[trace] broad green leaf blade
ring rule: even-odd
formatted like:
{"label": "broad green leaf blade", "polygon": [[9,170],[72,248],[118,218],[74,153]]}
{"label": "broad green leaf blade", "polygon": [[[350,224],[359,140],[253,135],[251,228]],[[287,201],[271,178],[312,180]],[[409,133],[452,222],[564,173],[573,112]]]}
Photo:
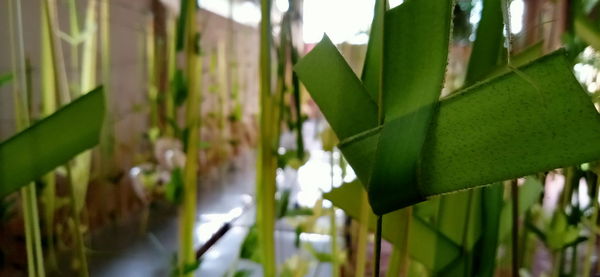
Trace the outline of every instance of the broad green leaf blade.
{"label": "broad green leaf blade", "polygon": [[[413,216],[409,233],[409,253],[412,258],[419,261],[429,269],[435,272],[447,266],[460,255],[460,247],[443,235],[435,231],[430,224],[424,221],[417,216]],[[360,208],[356,203],[356,199],[360,199],[363,188],[359,181],[352,181],[354,182],[344,184],[340,187],[334,189],[330,192],[324,194],[324,197],[329,200],[336,206],[344,210],[346,214],[356,219],[359,218]],[[391,243],[396,245],[400,243],[403,236],[400,232],[401,218],[402,214],[400,210],[395,212],[384,215],[383,224],[382,236]],[[369,223],[369,229],[375,230],[376,221],[372,220]],[[440,255],[432,255],[436,250],[440,252]],[[372,213],[369,218],[374,219],[376,218]]]}
{"label": "broad green leaf blade", "polygon": [[467,73],[465,79],[465,85],[471,85],[487,76],[492,70],[498,66],[499,55],[504,48],[502,44],[504,39],[503,30],[503,26],[502,1],[494,0],[483,0],[483,8],[481,16],[481,20],[477,29],[475,42],[473,44],[473,49],[470,58]]}
{"label": "broad green leaf blade", "polygon": [[96,145],[98,142],[105,109],[103,89],[99,87],[70,103],[46,118],[36,123],[0,144],[0,198],[5,196],[55,168],[65,163],[79,153]]}
{"label": "broad green leaf blade", "polygon": [[430,129],[421,165],[420,189],[427,195],[445,193],[523,176],[538,172],[600,159],[600,146],[597,142],[600,138],[600,117],[588,97],[572,74],[569,63],[562,51],[558,51],[516,71],[499,77],[468,89],[443,101]]}
{"label": "broad green leaf blade", "polygon": [[[385,18],[383,89],[383,104],[386,123],[381,133],[372,174],[367,185],[370,201],[376,214],[380,214],[391,211],[383,208],[391,202],[395,202],[401,194],[405,201],[421,200],[417,190],[411,189],[417,182],[417,169],[422,147],[443,86],[447,61],[453,2],[449,0],[424,1],[420,0],[410,0],[388,12]],[[393,193],[396,186],[405,188],[402,194]]]}
{"label": "broad green leaf blade", "polygon": [[385,4],[386,1],[380,0],[376,0],[374,10],[374,14],[371,26],[371,30],[369,35],[369,39],[362,72],[361,79],[371,98],[376,103],[378,103],[378,94],[382,88],[381,84],[383,72],[383,54],[384,14],[386,9]]}
{"label": "broad green leaf blade", "polygon": [[328,37],[324,36],[323,40],[294,67],[296,72],[325,116],[334,131],[340,140],[375,127],[377,123],[377,106],[370,98],[362,84]]}
{"label": "broad green leaf blade", "polygon": [[385,19],[383,91],[383,103],[386,122],[411,113],[437,102],[442,91],[446,68],[454,0],[408,0],[399,6],[387,12]]}
{"label": "broad green leaf blade", "polygon": [[[418,202],[427,197],[476,187],[503,180],[515,178],[542,171],[600,159],[600,145],[596,143],[600,138],[600,117],[587,96],[573,76],[563,51],[559,51],[542,58],[520,69],[476,85],[443,100],[429,130],[418,170],[418,183],[408,187],[391,182],[385,195],[373,195],[371,199],[386,199],[386,203],[378,203],[380,211],[392,211]],[[341,143],[340,148],[347,157],[363,157],[348,160],[357,171],[372,166],[374,153],[379,146],[373,137],[379,136],[380,130],[374,129],[361,136]],[[396,162],[389,162],[385,167],[396,168]],[[415,198],[405,199],[409,189]]]}

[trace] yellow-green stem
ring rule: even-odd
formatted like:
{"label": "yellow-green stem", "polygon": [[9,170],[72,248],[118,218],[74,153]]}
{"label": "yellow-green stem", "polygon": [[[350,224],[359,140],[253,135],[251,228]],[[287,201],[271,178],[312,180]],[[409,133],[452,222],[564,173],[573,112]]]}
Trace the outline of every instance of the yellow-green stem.
{"label": "yellow-green stem", "polygon": [[[24,130],[29,124],[29,118],[26,75],[25,68],[25,59],[23,39],[23,33],[21,13],[21,2],[12,0],[8,2],[12,70],[16,77],[16,81],[13,85],[13,95],[15,103],[15,112],[16,126],[17,130]],[[43,253],[41,241],[35,184],[31,183],[20,189],[23,207],[23,215],[25,226],[26,248],[27,252],[28,272],[28,276],[45,276]]]}
{"label": "yellow-green stem", "polygon": [[355,277],[361,277],[365,276],[366,259],[367,253],[368,234],[368,230],[370,209],[367,192],[363,191],[362,193],[361,202],[360,216],[358,220],[359,224],[358,236],[357,241],[356,256]]}
{"label": "yellow-green stem", "polygon": [[[331,248],[331,252],[332,260],[331,264],[332,268],[332,277],[336,277],[340,276],[339,271],[339,264],[338,257],[339,259],[337,239],[338,235],[337,232],[336,215],[336,211],[334,206],[332,205],[330,212],[330,226]],[[330,165],[331,185],[332,189],[334,186],[334,165],[335,167],[334,158],[334,153],[335,152],[331,151],[330,160]]]}
{"label": "yellow-green stem", "polygon": [[[56,87],[55,74],[53,64],[53,55],[51,45],[50,26],[48,16],[45,11],[47,3],[43,0],[41,12],[41,47],[42,57],[41,74],[42,106],[42,116],[47,116],[53,113],[56,109]],[[56,182],[54,172],[51,172],[43,177],[45,186],[42,195],[44,206],[44,218],[46,229],[46,235],[48,242],[48,253],[51,267],[57,270],[57,266],[54,235],[54,216],[56,201]]]}
{"label": "yellow-green stem", "polygon": [[[168,93],[165,100],[166,112],[167,117],[174,121],[172,122],[177,122],[176,107],[175,109],[174,97],[176,92],[173,83],[175,78],[176,66],[176,36],[175,38],[176,29],[175,18],[170,15],[167,19],[167,29],[166,33],[167,39],[167,63]],[[174,128],[171,124],[167,124],[166,130],[166,135],[173,137],[175,136],[175,132]]]}
{"label": "yellow-green stem", "polygon": [[[389,261],[386,276],[389,277],[407,276],[408,272],[409,261],[408,250],[408,240],[406,239],[401,240],[401,245],[393,247],[392,254]],[[402,219],[403,221],[401,233],[404,238],[408,238],[409,234],[410,227],[412,215],[412,207],[408,207],[402,210]]]}
{"label": "yellow-green stem", "polygon": [[[71,85],[71,95],[76,96],[79,94],[80,88],[80,84],[76,81],[81,77],[76,75],[80,72],[76,70],[79,66],[79,43],[72,43],[70,46],[71,53],[70,57],[71,63],[71,74],[70,79],[73,81]],[[73,38],[78,38],[80,35],[80,29],[79,25],[77,4],[75,0],[68,0],[69,19],[70,35]]]}
{"label": "yellow-green stem", "polygon": [[274,143],[278,128],[273,125],[279,122],[275,120],[279,117],[274,115],[276,102],[271,95],[271,25],[270,20],[271,0],[261,0],[261,13],[262,17],[260,29],[260,102],[260,141],[257,158],[257,174],[256,187],[257,215],[256,220],[259,232],[259,237],[261,244],[261,261],[263,268],[263,276],[272,277],[276,276],[276,267],[274,237],[275,216],[274,211],[275,204],[274,197],[276,184],[275,179],[276,164]]}
{"label": "yellow-green stem", "polygon": [[[106,107],[111,107],[110,103],[112,98],[111,91],[111,62],[110,29],[110,0],[103,0],[100,2],[101,40],[101,54],[102,76],[102,81],[106,99]],[[113,172],[113,165],[114,146],[115,142],[114,140],[113,113],[109,111],[105,115],[101,141],[100,140],[101,155],[100,172],[104,176]]]}
{"label": "yellow-green stem", "polygon": [[590,238],[588,239],[586,251],[584,258],[583,271],[583,277],[589,277],[591,273],[592,263],[592,255],[594,254],[596,247],[597,234],[593,230],[597,227],[598,213],[599,204],[598,203],[598,198],[600,187],[600,177],[598,177],[594,192],[593,191],[592,206],[593,206],[590,221],[592,231],[590,233]]}
{"label": "yellow-green stem", "polygon": [[197,205],[197,181],[198,159],[199,130],[200,120],[200,101],[201,97],[200,92],[200,84],[202,73],[201,57],[199,51],[196,47],[197,40],[196,21],[196,2],[187,0],[187,6],[185,43],[186,67],[186,76],[188,84],[188,97],[186,105],[186,125],[189,129],[186,153],[186,162],[184,170],[184,184],[183,203],[180,209],[180,243],[178,265],[180,276],[193,276],[193,270],[184,274],[186,267],[193,265],[196,261],[194,247],[194,241],[193,237]]}
{"label": "yellow-green stem", "polygon": [[70,190],[70,206],[72,213],[73,221],[75,230],[73,232],[75,236],[75,241],[77,245],[76,249],[79,260],[80,266],[80,276],[89,277],[89,273],[87,261],[83,236],[82,232],[80,229],[81,224],[80,221],[80,215],[77,204],[76,187],[75,189],[76,184],[73,182],[73,178],[72,171],[70,166],[66,166],[69,183],[71,185]]}
{"label": "yellow-green stem", "polygon": [[155,44],[154,27],[153,16],[149,16],[147,20],[146,33],[146,51],[147,73],[147,79],[148,97],[150,104],[150,131],[149,129],[150,140],[153,141],[157,139],[159,135],[159,130],[158,123],[159,119],[158,110],[158,90],[156,80],[156,70],[155,65],[156,61],[155,56]]}

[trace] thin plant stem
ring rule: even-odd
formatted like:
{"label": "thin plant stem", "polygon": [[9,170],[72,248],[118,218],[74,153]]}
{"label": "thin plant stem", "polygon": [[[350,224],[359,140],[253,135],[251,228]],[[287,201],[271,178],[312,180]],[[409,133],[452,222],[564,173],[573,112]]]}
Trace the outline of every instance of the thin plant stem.
{"label": "thin plant stem", "polygon": [[70,166],[66,166],[67,176],[70,186],[70,201],[69,201],[75,228],[75,239],[77,246],[76,248],[81,268],[80,272],[80,276],[89,276],[89,272],[88,267],[82,231],[78,229],[81,227],[80,218],[80,212],[79,214],[76,198],[77,200],[76,191],[76,185],[73,181],[72,171]]}
{"label": "thin plant stem", "polygon": [[355,277],[361,277],[365,276],[365,271],[367,251],[368,225],[370,214],[370,207],[368,201],[368,196],[366,191],[362,191],[361,203],[360,216],[358,220],[359,224],[358,236],[357,241],[356,260]]}
{"label": "thin plant stem", "polygon": [[516,178],[511,181],[512,208],[512,276],[517,277],[519,276],[519,246],[519,220],[518,216],[519,210],[519,190]]}
{"label": "thin plant stem", "polygon": [[[42,64],[41,68],[42,112],[42,116],[48,116],[56,110],[56,87],[55,74],[53,66],[54,60],[51,45],[50,29],[49,18],[45,11],[47,2],[43,0],[41,12],[41,48]],[[54,216],[56,204],[56,179],[53,171],[43,177],[45,186],[43,192],[42,197],[44,204],[44,219],[46,227],[46,235],[48,242],[48,253],[50,265],[53,269],[57,269],[56,252],[54,234]]]}
{"label": "thin plant stem", "polygon": [[598,199],[600,183],[600,176],[597,176],[596,184],[594,187],[592,202],[592,214],[590,220],[592,230],[590,233],[590,237],[588,240],[583,266],[583,270],[582,277],[588,277],[591,275],[592,261],[592,255],[595,253],[597,236],[593,230],[597,227],[598,213],[599,204],[598,203]]}
{"label": "thin plant stem", "polygon": [[383,220],[383,216],[379,215],[377,218],[377,222],[375,240],[375,249],[374,271],[374,275],[375,277],[379,277],[380,273],[380,266],[381,246],[381,242],[382,238],[381,237]]}
{"label": "thin plant stem", "polygon": [[[71,43],[70,47],[71,53],[70,57],[71,61],[71,74],[70,78],[73,82],[71,85],[71,95],[75,95],[79,94],[80,89],[78,80],[80,76],[77,76],[79,70],[75,70],[79,67],[79,43]],[[79,24],[77,8],[77,4],[75,0],[69,0],[68,2],[69,18],[70,36],[74,38],[78,38],[81,34]]]}
{"label": "thin plant stem", "polygon": [[[176,40],[175,36],[176,30],[176,26],[174,18],[170,15],[167,19],[167,30],[166,34],[167,38],[167,63],[168,93],[165,102],[167,118],[170,118],[173,122],[177,122],[177,118],[174,98],[176,93],[174,84],[173,83],[175,78],[176,66]],[[168,123],[166,130],[166,135],[173,137],[175,136],[174,126]]]}
{"label": "thin plant stem", "polygon": [[[110,0],[100,0],[101,48],[102,81],[106,99],[106,107],[110,107],[111,99],[111,91],[112,87],[111,82],[111,51],[110,28]],[[103,176],[112,172],[113,168],[112,161],[114,153],[114,146],[115,142],[112,112],[107,112],[105,116],[100,145],[101,151],[101,156],[100,171]]]}
{"label": "thin plant stem", "polygon": [[45,0],[44,11],[48,20],[49,37],[50,46],[53,58],[53,69],[56,82],[56,89],[58,93],[59,103],[63,105],[69,102],[72,98],[69,92],[68,82],[62,49],[62,45],[58,36],[58,22],[56,8],[56,0]]}
{"label": "thin plant stem", "polygon": [[[15,110],[16,126],[18,130],[25,129],[29,124],[29,118],[27,92],[26,72],[24,48],[21,2],[12,0],[8,1],[11,54],[11,58],[12,68],[17,80],[13,86],[13,95],[15,103]],[[23,214],[25,226],[26,248],[27,252],[28,276],[45,276],[44,263],[39,223],[38,209],[36,195],[36,188],[33,182],[20,189],[23,207]]]}
{"label": "thin plant stem", "polygon": [[[330,226],[331,248],[331,253],[332,259],[331,263],[332,269],[332,277],[340,277],[339,268],[338,256],[339,257],[338,251],[337,234],[336,213],[335,206],[332,205],[330,211]],[[335,152],[331,151],[330,160],[331,186],[333,190],[334,184],[334,153]]]}
{"label": "thin plant stem", "polygon": [[155,41],[153,16],[149,15],[147,20],[146,31],[146,51],[147,73],[147,81],[148,97],[150,104],[150,127],[149,134],[150,140],[154,142],[159,137],[159,122],[158,99],[157,77],[155,65],[156,65]]}

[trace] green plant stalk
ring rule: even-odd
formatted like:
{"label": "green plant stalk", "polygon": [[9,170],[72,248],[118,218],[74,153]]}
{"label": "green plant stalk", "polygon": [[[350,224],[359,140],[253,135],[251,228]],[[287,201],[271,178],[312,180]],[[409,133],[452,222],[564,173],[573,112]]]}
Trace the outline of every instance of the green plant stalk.
{"label": "green plant stalk", "polygon": [[[90,178],[92,155],[91,150],[88,150],[75,157],[71,163],[67,165],[69,179],[71,186],[70,201],[73,206],[74,234],[76,238],[78,259],[81,264],[81,270],[80,274],[84,276],[89,276],[88,267],[83,235],[81,226],[80,217],[84,207]],[[87,5],[85,28],[89,35],[84,42],[84,47],[82,53],[80,82],[78,96],[82,95],[94,89],[96,85],[97,43],[97,33],[96,29],[97,21],[97,0],[90,0]]]}
{"label": "green plant stalk", "polygon": [[365,271],[367,251],[368,235],[368,223],[370,219],[369,216],[370,209],[367,192],[363,190],[362,192],[360,214],[358,221],[359,226],[357,242],[356,256],[355,273],[355,277],[361,277],[365,276]]}
{"label": "green plant stalk", "polygon": [[[110,0],[102,0],[100,2],[101,46],[102,81],[106,99],[106,107],[110,107],[111,98],[111,57],[110,22]],[[115,142],[113,117],[111,112],[107,112],[104,121],[103,129],[100,146],[101,150],[101,155],[100,172],[104,175],[111,173],[114,167],[112,162],[114,157],[114,148]]]}
{"label": "green plant stalk", "polygon": [[68,180],[71,187],[70,190],[70,200],[69,202],[72,213],[73,220],[75,231],[75,239],[77,247],[76,248],[77,253],[80,263],[81,268],[79,272],[80,276],[89,277],[89,272],[85,250],[84,240],[82,230],[79,229],[81,225],[80,218],[80,213],[77,204],[76,185],[73,181],[72,171],[70,166],[66,166]]}
{"label": "green plant stalk", "polygon": [[519,276],[519,217],[519,189],[516,178],[511,181],[511,193],[513,201],[512,202],[512,272],[513,276]]}
{"label": "green plant stalk", "polygon": [[153,16],[149,16],[146,27],[146,51],[147,73],[147,78],[148,98],[150,102],[150,123],[149,136],[151,141],[154,142],[158,137],[159,128],[158,125],[159,121],[158,104],[158,91],[156,79],[156,72],[155,40],[154,31]]}
{"label": "green plant stalk", "polygon": [[186,76],[188,83],[188,97],[186,105],[186,124],[189,129],[186,153],[186,162],[184,170],[184,184],[183,203],[180,212],[181,219],[180,224],[180,243],[178,265],[180,276],[193,276],[193,272],[189,272],[184,275],[184,270],[187,266],[192,265],[196,262],[193,239],[197,205],[197,181],[198,159],[199,130],[200,118],[200,94],[202,70],[201,57],[196,45],[197,41],[195,1],[187,1],[187,5],[185,44],[185,54],[187,59],[186,66]]}
{"label": "green plant stalk", "polygon": [[[166,98],[165,103],[165,107],[167,118],[171,119],[175,122],[177,122],[177,117],[174,99],[176,93],[174,84],[173,83],[175,78],[176,66],[176,36],[175,38],[176,30],[176,25],[175,18],[170,15],[167,19],[167,34],[166,32],[167,39],[167,67],[168,65],[167,74],[169,88],[168,91],[169,93]],[[166,130],[166,135],[173,137],[175,136],[175,132],[174,128],[171,124],[167,124]]]}
{"label": "green plant stalk", "polygon": [[[76,81],[82,76],[76,76],[79,72],[76,70],[79,66],[79,48],[78,50],[79,43],[73,43],[70,45],[71,49],[71,57],[70,55],[72,73],[71,80],[73,81],[71,84],[71,95],[74,97],[78,95],[80,91],[79,87],[79,83]],[[69,0],[68,2],[69,18],[70,36],[74,38],[78,38],[81,34],[79,25],[77,4],[75,0]]]}
{"label": "green plant stalk", "polygon": [[340,277],[339,252],[337,240],[337,233],[336,212],[336,208],[332,205],[330,212],[330,222],[331,250],[332,260],[331,264],[332,268],[332,277]]}
{"label": "green plant stalk", "polygon": [[[42,37],[41,41],[42,55],[41,75],[42,105],[42,116],[48,116],[56,110],[56,87],[55,74],[53,64],[53,57],[51,45],[50,28],[49,20],[48,16],[45,12],[47,2],[43,0],[41,14],[41,29]],[[45,185],[42,196],[44,204],[44,217],[46,228],[46,235],[48,242],[48,251],[50,263],[53,269],[57,269],[56,253],[54,235],[54,215],[56,207],[56,181],[54,171],[43,177]]]}
{"label": "green plant stalk", "polygon": [[[82,55],[80,92],[78,96],[82,95],[94,89],[96,85],[96,68],[97,60],[96,56],[97,42],[97,33],[94,29],[97,22],[97,4],[96,0],[89,0],[86,14],[86,29],[89,33],[84,45]],[[78,212],[80,214],[85,204],[85,200],[87,192],[88,184],[90,180],[91,162],[91,149],[77,156],[71,166],[73,178],[72,180],[75,191],[75,201]]]}
{"label": "green plant stalk", "polygon": [[[16,126],[17,130],[24,130],[29,124],[28,101],[26,92],[27,88],[25,66],[25,58],[23,40],[23,32],[21,8],[21,1],[8,1],[11,54],[12,71],[18,81],[13,84],[13,95],[15,103],[15,112]],[[45,276],[44,261],[41,239],[36,194],[36,188],[34,183],[31,183],[21,189],[21,195],[23,207],[23,215],[25,226],[25,231],[28,269],[28,276]]]}
{"label": "green plant stalk", "polygon": [[259,110],[260,114],[259,124],[260,128],[259,141],[259,146],[257,158],[257,174],[256,187],[257,215],[256,220],[259,232],[258,232],[261,243],[261,261],[263,268],[263,276],[270,277],[276,277],[276,265],[274,240],[275,224],[275,216],[274,212],[275,202],[274,198],[276,186],[275,181],[276,160],[275,153],[275,142],[278,138],[273,137],[278,133],[274,132],[277,127],[273,125],[279,122],[272,122],[279,117],[274,114],[276,109],[272,106],[278,102],[273,100],[271,93],[271,22],[270,18],[271,4],[271,0],[261,0],[260,46],[260,71],[259,76],[260,96],[259,100],[260,106]]}
{"label": "green plant stalk", "polygon": [[[572,184],[572,178],[574,173],[574,169],[572,167],[568,167],[563,169],[565,181],[562,193],[560,199],[558,200],[557,207],[554,213],[554,217],[556,217],[558,213],[564,213],[567,206],[570,202],[571,198]],[[564,258],[564,248],[557,250],[553,252],[554,259],[553,266],[552,277],[557,277],[562,274]],[[553,217],[553,222],[555,219]]]}
{"label": "green plant stalk", "polygon": [[82,54],[81,75],[81,88],[78,96],[83,94],[93,89],[96,83],[96,79],[97,47],[97,13],[97,0],[89,0],[86,15],[86,20],[85,24],[86,32],[88,32],[88,36],[84,43],[84,46]]}
{"label": "green plant stalk", "polygon": [[226,130],[227,118],[228,111],[227,110],[228,89],[227,76],[227,67],[226,46],[225,41],[221,40],[218,44],[217,55],[217,73],[219,86],[218,91],[218,102],[217,106],[218,120],[218,136],[217,140],[219,145],[218,152],[217,151],[219,159],[224,159],[225,152],[223,147],[225,146],[228,135]]}
{"label": "green plant stalk", "polygon": [[571,265],[570,272],[569,276],[576,276],[577,272],[577,255],[578,253],[577,248],[578,244],[576,244],[572,246],[571,259]]}
{"label": "green plant stalk", "polygon": [[[583,266],[582,277],[589,277],[591,273],[592,265],[592,255],[594,254],[596,247],[597,234],[593,231],[590,232],[590,237],[588,240]],[[598,207],[599,209],[598,201],[598,197],[600,185],[600,177],[598,176],[596,185],[594,189],[592,201],[592,213],[590,221],[590,224],[592,224],[592,230],[597,227],[598,213]]]}
{"label": "green plant stalk", "polygon": [[69,92],[68,81],[62,49],[62,44],[57,34],[58,32],[58,22],[56,8],[56,0],[45,0],[44,11],[48,19],[49,39],[53,62],[52,64],[56,82],[56,89],[58,93],[59,103],[62,105],[69,103],[72,97]]}
{"label": "green plant stalk", "polygon": [[[340,277],[339,270],[339,262],[338,258],[339,258],[337,238],[338,236],[337,232],[336,215],[335,206],[332,205],[330,211],[330,226],[331,248],[331,253],[332,261],[331,259],[332,273],[331,277]],[[331,187],[334,188],[334,165],[335,167],[334,158],[334,153],[332,150],[330,153],[330,167]]]}

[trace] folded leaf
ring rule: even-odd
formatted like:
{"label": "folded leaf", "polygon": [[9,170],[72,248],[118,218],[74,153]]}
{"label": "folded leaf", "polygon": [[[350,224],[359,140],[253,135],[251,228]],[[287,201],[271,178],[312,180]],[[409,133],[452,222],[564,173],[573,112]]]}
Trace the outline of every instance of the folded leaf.
{"label": "folded leaf", "polygon": [[[439,109],[429,129],[418,171],[418,182],[405,187],[392,183],[388,184],[390,188],[384,195],[373,195],[371,204],[377,214],[388,212],[419,202],[430,196],[470,188],[564,166],[600,159],[600,145],[595,143],[600,137],[600,118],[589,99],[573,76],[563,51],[558,51],[519,69],[469,88],[441,101]],[[368,172],[375,162],[381,128],[375,128],[347,139],[340,144],[341,149],[361,180],[370,180]],[[397,169],[395,162],[381,163],[392,170]],[[312,79],[301,76],[305,83],[311,83]],[[313,95],[319,94],[308,87]],[[389,143],[396,143],[391,138]]]}
{"label": "folded leaf", "polygon": [[[353,167],[368,189],[371,203],[381,201],[376,198],[383,195],[396,196],[388,194],[389,184],[400,181],[404,182],[403,186],[416,182],[416,170],[423,143],[443,85],[450,36],[453,1],[422,1],[411,0],[383,14],[385,1],[377,1],[371,34],[363,74],[364,83],[368,90],[369,98],[364,95],[365,89],[349,68],[339,53],[326,37],[294,68],[341,140],[361,134],[372,121],[378,114],[385,114],[385,121],[394,124],[386,124],[383,128],[382,137],[370,140],[379,142],[374,166]],[[373,161],[374,152],[364,152],[362,142],[357,148],[356,154],[344,153],[352,156],[349,160],[359,159]],[[412,199],[416,196],[412,190],[407,190],[405,195],[407,199]],[[379,165],[394,160],[396,166],[392,168]],[[382,101],[381,112],[373,101]],[[351,131],[347,131],[349,122],[354,127]],[[373,204],[378,214],[377,204]],[[344,78],[336,77],[343,74]]]}
{"label": "folded leaf", "polygon": [[36,123],[0,144],[0,198],[5,196],[59,166],[65,163],[79,153],[96,145],[98,142],[105,109],[103,89],[99,87],[75,100],[57,111],[48,117]]}
{"label": "folded leaf", "polygon": [[295,66],[295,70],[301,80],[311,80],[303,83],[324,114],[337,136],[341,140],[369,129],[374,128],[377,124],[377,106],[370,98],[362,84],[328,37],[324,36],[321,42]]}
{"label": "folded leaf", "polygon": [[[384,21],[383,73],[382,77],[385,124],[376,127],[377,106],[327,37],[296,65],[296,71],[340,139],[339,147],[369,192],[370,203],[375,213],[380,215],[420,202],[431,196],[475,187],[551,169],[600,159],[600,145],[594,142],[600,139],[600,118],[587,96],[573,76],[564,52],[560,51],[539,59],[519,69],[477,84],[437,103],[444,75],[453,1],[409,0],[398,7],[387,12]],[[381,56],[375,52],[367,55],[366,75],[372,74],[371,66],[382,66],[371,61],[371,57]]]}

